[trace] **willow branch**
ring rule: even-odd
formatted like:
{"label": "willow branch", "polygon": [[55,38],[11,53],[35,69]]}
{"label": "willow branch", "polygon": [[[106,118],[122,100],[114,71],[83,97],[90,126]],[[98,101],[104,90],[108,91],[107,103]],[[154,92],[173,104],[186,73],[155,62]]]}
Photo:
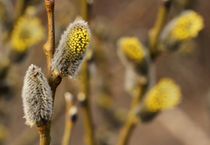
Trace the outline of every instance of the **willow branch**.
{"label": "willow branch", "polygon": [[55,49],[55,38],[54,21],[54,0],[45,0],[45,7],[47,12],[48,26],[48,39],[45,45],[44,46],[44,51],[47,58],[47,62],[48,70],[49,71],[51,66],[51,62]]}
{"label": "willow branch", "polygon": [[46,124],[48,125],[43,125],[39,127],[38,127],[40,139],[40,144],[38,145],[50,145],[50,123]]}
{"label": "willow branch", "polygon": [[132,134],[132,133],[136,127],[136,126],[138,123],[137,117],[133,114],[130,114],[128,119],[123,127],[120,132],[119,139],[117,145],[127,145]]}
{"label": "willow branch", "polygon": [[156,56],[159,52],[157,46],[158,48],[159,38],[160,40],[160,35],[167,21],[168,16],[172,1],[173,0],[163,0],[162,3],[162,4],[159,10],[156,22],[155,22],[154,26],[151,30],[149,35],[150,49],[152,56]]}
{"label": "willow branch", "polygon": [[[52,59],[55,49],[55,38],[54,21],[54,0],[45,0],[45,6],[47,14],[48,22],[48,39],[45,45],[44,46],[44,51],[47,58],[47,65],[49,76],[49,84],[51,88],[53,94],[52,95],[54,100],[55,95],[55,92],[57,87],[61,81],[61,79],[58,74],[51,72],[51,63]],[[51,122],[47,122],[46,124],[39,127],[40,139],[40,145],[49,145],[50,143],[50,132]]]}
{"label": "willow branch", "polygon": [[87,63],[89,62],[84,62],[83,67],[82,76],[81,81],[83,82],[82,87],[82,91],[83,89],[84,95],[83,93],[79,94],[78,98],[80,102],[81,106],[81,109],[84,123],[85,133],[85,140],[87,144],[88,145],[95,145],[94,133],[94,129],[92,117],[90,102],[90,95],[89,97],[90,91],[90,76],[88,67]]}
{"label": "willow branch", "polygon": [[127,145],[131,136],[133,132],[133,131],[136,127],[139,122],[139,120],[137,118],[136,113],[138,112],[136,112],[141,100],[142,96],[145,94],[147,86],[149,85],[145,84],[143,86],[139,84],[138,86],[139,88],[137,92],[137,93],[134,94],[131,106],[127,119],[128,120],[126,120],[124,125],[120,131],[119,137],[117,145]]}
{"label": "willow branch", "polygon": [[63,138],[62,145],[69,145],[71,141],[72,132],[73,128],[75,125],[77,118],[77,108],[76,108],[73,96],[69,93],[65,93],[66,107],[66,116],[65,123],[64,134]]}
{"label": "willow branch", "polygon": [[[83,64],[81,72],[81,92],[85,93],[84,94],[84,99],[82,99],[82,104],[81,106],[84,123],[85,131],[85,140],[87,144],[88,145],[95,145],[94,133],[94,129],[92,117],[90,102],[90,76],[89,63],[87,59],[86,59]],[[91,13],[92,1],[88,0],[81,0],[81,14],[82,16],[85,20],[90,22],[91,17]]]}
{"label": "willow branch", "polygon": [[133,98],[130,110],[126,121],[124,125],[120,131],[119,138],[117,144],[118,145],[127,145],[132,134],[134,130],[140,121],[141,118],[138,118],[138,112],[141,101],[145,96],[147,92],[148,88],[150,88],[151,84],[155,81],[155,72],[154,68],[153,61],[151,58],[151,54],[148,52],[146,53],[149,54],[145,56],[145,62],[143,65],[147,66],[145,67],[147,74],[145,75],[146,79],[145,81],[142,81],[141,78],[137,77],[138,81],[136,90],[137,89],[136,93],[133,93]]}
{"label": "willow branch", "polygon": [[74,122],[70,121],[66,119],[65,127],[64,132],[63,141],[62,145],[69,145],[69,144],[71,141],[72,130],[74,126]]}

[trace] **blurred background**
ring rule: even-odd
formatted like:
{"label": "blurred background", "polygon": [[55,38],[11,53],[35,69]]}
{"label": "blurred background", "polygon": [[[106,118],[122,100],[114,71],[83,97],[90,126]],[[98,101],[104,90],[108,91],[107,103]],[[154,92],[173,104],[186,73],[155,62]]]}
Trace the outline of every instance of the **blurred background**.
{"label": "blurred background", "polygon": [[[209,17],[210,9],[210,3],[206,0],[190,0],[190,3],[183,7],[179,5],[185,0],[175,0],[175,4],[169,17],[173,17],[184,9],[192,9],[199,13],[203,17],[205,25],[204,29],[195,40],[191,47],[190,51],[184,52],[164,53],[155,61],[157,80],[163,77],[169,77],[174,79],[180,86],[182,90],[183,98],[181,103],[176,109],[168,110],[162,113],[150,123],[139,125],[135,130],[129,143],[131,145],[209,145],[210,141],[210,59],[209,55],[210,53],[209,45],[210,47],[210,21]],[[91,102],[95,129],[97,131],[96,136],[113,144],[117,142],[119,127],[117,123],[113,126],[106,122],[109,116],[105,115],[98,105],[102,91],[106,90],[111,97],[115,108],[122,108],[125,112],[129,109],[131,98],[124,88],[124,81],[125,69],[117,55],[117,47],[116,43],[119,38],[123,36],[136,36],[143,42],[147,43],[148,33],[154,24],[157,16],[158,9],[161,4],[161,0],[94,0],[92,18],[90,24],[93,35],[97,36],[100,40],[97,45],[101,48],[102,52],[100,57],[105,58],[106,62],[101,63],[97,62],[91,66],[91,86],[92,98]],[[38,144],[38,134],[35,128],[28,127],[24,123],[21,93],[25,72],[31,63],[39,65],[46,74],[46,59],[43,50],[43,46],[47,39],[47,24],[46,13],[44,7],[44,1],[34,0],[29,0],[26,5],[35,7],[27,13],[30,15],[36,15],[39,19],[44,30],[43,38],[37,44],[32,46],[23,57],[25,58],[19,62],[12,64],[7,72],[6,78],[0,80],[1,91],[0,96],[0,144],[5,145],[33,145]],[[61,144],[61,139],[63,135],[65,115],[65,110],[64,93],[68,91],[76,95],[78,91],[78,81],[65,78],[59,86],[56,93],[56,98],[55,109],[52,126],[52,145],[57,145]],[[3,58],[11,53],[12,47],[10,33],[18,23],[13,23],[16,17],[20,17],[16,9],[18,0],[0,0],[0,21],[1,25],[0,38],[0,56]],[[57,46],[61,35],[70,22],[80,15],[80,3],[76,0],[55,0],[55,14],[56,46]],[[80,145],[84,144],[83,137],[84,133],[81,114],[73,130],[72,144],[76,145]],[[0,63],[4,66],[5,59],[2,59]],[[102,86],[105,79],[107,86]],[[113,131],[107,134],[107,130]],[[20,13],[21,16],[25,12]]]}

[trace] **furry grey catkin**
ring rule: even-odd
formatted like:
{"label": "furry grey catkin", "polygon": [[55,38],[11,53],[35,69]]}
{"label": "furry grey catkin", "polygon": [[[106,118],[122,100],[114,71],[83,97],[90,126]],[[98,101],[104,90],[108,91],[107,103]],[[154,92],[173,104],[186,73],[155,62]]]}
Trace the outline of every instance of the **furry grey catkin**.
{"label": "furry grey catkin", "polygon": [[63,76],[67,76],[74,77],[78,71],[81,64],[84,59],[86,52],[87,49],[89,45],[90,39],[90,31],[88,25],[84,20],[80,19],[76,19],[74,22],[69,25],[67,29],[62,36],[53,58],[52,65],[52,70],[56,71]]}
{"label": "furry grey catkin", "polygon": [[27,71],[25,76],[24,81],[22,92],[23,105],[24,111],[24,117],[26,120],[26,124],[30,126],[32,126],[35,124],[39,124],[43,122],[43,121],[47,121],[51,120],[53,109],[53,102],[51,89],[44,75],[41,71],[41,68],[38,67],[32,64],[33,65],[30,65]]}

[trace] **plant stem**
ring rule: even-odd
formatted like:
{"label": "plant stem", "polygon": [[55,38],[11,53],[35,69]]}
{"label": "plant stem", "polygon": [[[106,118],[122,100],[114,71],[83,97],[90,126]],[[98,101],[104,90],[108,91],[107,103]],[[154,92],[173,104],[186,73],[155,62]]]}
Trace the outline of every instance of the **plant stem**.
{"label": "plant stem", "polygon": [[95,145],[94,136],[94,129],[92,117],[90,102],[90,76],[88,67],[88,63],[86,60],[83,65],[82,71],[81,82],[82,92],[84,92],[83,96],[80,95],[79,98],[80,103],[81,101],[81,109],[84,123],[84,127],[86,132],[85,136],[85,140],[87,144],[88,145]]}
{"label": "plant stem", "polygon": [[83,18],[84,19],[87,21],[90,20],[92,15],[91,16],[92,12],[92,8],[93,0],[80,0],[81,10],[81,15]]}
{"label": "plant stem", "polygon": [[86,132],[85,140],[87,144],[88,145],[95,145],[94,134],[94,130],[93,123],[92,119],[91,110],[88,100],[86,100],[86,106],[85,104],[86,108],[85,106],[82,110],[84,118],[84,124]]}
{"label": "plant stem", "polygon": [[140,101],[142,97],[146,91],[147,84],[146,86],[146,84],[144,85],[139,85],[139,88],[135,94],[134,94],[131,106],[128,116],[128,118],[125,123],[123,127],[120,131],[119,139],[117,145],[127,145],[131,136],[133,131],[138,123],[138,120],[136,114],[137,112],[136,111],[140,102]]}
{"label": "plant stem", "polygon": [[138,122],[137,119],[134,114],[130,114],[129,117],[129,118],[126,122],[122,129],[121,129],[119,137],[119,141],[118,141],[117,145],[127,145],[132,134],[132,133],[136,126]]}
{"label": "plant stem", "polygon": [[[48,24],[48,39],[45,45],[44,46],[44,51],[47,58],[47,65],[49,77],[48,81],[52,91],[53,103],[57,86],[59,85],[61,81],[61,77],[57,74],[53,72],[51,72],[51,63],[52,59],[55,49],[55,38],[54,21],[54,0],[45,0],[45,6],[47,14]],[[51,121],[48,121],[45,126],[44,126],[40,128],[39,126],[40,138],[40,145],[50,145],[50,133]]]}
{"label": "plant stem", "polygon": [[47,58],[47,61],[48,71],[50,71],[51,63],[52,58],[55,50],[55,38],[54,21],[54,0],[45,0],[45,7],[47,12],[48,24],[48,39],[45,45],[44,46],[44,51]]}
{"label": "plant stem", "polygon": [[74,122],[70,121],[69,122],[69,118],[66,118],[65,128],[64,132],[63,141],[62,145],[69,145],[69,144],[71,140],[71,138],[72,130],[74,126]]}
{"label": "plant stem", "polygon": [[168,1],[163,1],[158,13],[157,19],[154,26],[151,30],[149,35],[150,47],[152,56],[154,56],[158,55],[159,51],[158,50],[158,46],[160,35],[167,21],[168,16],[171,5],[171,1],[173,0],[166,0]]}
{"label": "plant stem", "polygon": [[65,125],[64,134],[63,138],[62,145],[69,145],[71,141],[72,130],[74,126],[77,119],[77,109],[75,105],[74,97],[69,93],[67,93],[65,94],[66,106],[66,114]]}
{"label": "plant stem", "polygon": [[40,139],[40,141],[39,145],[50,145],[50,123],[48,123],[44,125],[38,127]]}
{"label": "plant stem", "polygon": [[[95,145],[94,134],[94,129],[92,117],[90,102],[90,75],[89,64],[88,60],[85,60],[82,66],[81,75],[81,92],[85,93],[84,94],[82,101],[82,105],[81,106],[84,123],[84,127],[86,132],[85,135],[85,140],[87,144],[88,145]],[[82,16],[85,20],[90,22],[91,16],[91,11],[92,3],[89,2],[91,1],[85,0],[81,0],[81,14]]]}

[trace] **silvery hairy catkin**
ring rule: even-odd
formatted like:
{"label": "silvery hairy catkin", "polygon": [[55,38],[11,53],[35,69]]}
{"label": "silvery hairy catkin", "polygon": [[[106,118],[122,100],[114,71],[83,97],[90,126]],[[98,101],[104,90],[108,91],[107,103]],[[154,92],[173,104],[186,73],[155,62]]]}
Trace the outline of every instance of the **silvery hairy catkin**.
{"label": "silvery hairy catkin", "polygon": [[44,75],[41,71],[41,68],[38,67],[32,64],[29,67],[24,78],[24,82],[22,92],[23,105],[24,113],[24,117],[26,120],[26,124],[30,126],[37,125],[38,125],[44,122],[51,120],[53,107],[53,102],[51,89]]}
{"label": "silvery hairy catkin", "polygon": [[87,22],[79,18],[80,19],[77,18],[74,22],[69,25],[67,29],[62,36],[53,58],[52,65],[52,70],[57,72],[63,76],[67,76],[74,77],[77,73],[81,64],[85,57],[86,52],[89,45],[90,39],[90,31]]}

